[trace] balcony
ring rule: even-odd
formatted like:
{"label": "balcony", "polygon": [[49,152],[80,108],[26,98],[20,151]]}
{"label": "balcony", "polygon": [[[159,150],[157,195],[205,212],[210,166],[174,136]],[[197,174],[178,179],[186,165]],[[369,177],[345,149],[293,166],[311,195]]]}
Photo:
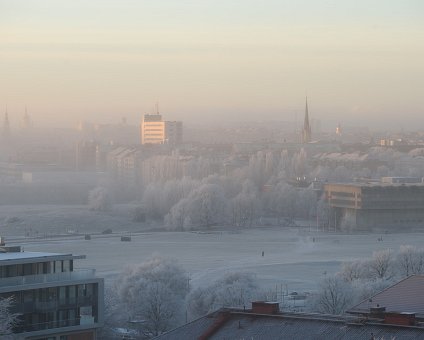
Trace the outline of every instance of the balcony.
{"label": "balcony", "polygon": [[93,306],[97,304],[97,298],[94,296],[82,296],[78,297],[47,301],[36,301],[30,302],[14,303],[11,309],[13,313],[21,314],[36,313],[44,313],[54,311],[61,309],[67,309],[86,306]]}
{"label": "balcony", "polygon": [[14,329],[14,333],[32,332],[50,329],[68,327],[83,325],[91,325],[95,326],[96,324],[93,317],[88,320],[82,318],[77,318],[73,319],[56,320],[47,322],[40,323],[20,324]]}
{"label": "balcony", "polygon": [[33,285],[42,283],[59,282],[64,282],[80,280],[95,278],[95,269],[81,269],[70,272],[66,272],[46,274],[32,275],[24,276],[20,276],[5,278],[0,278],[0,288],[9,287],[14,287],[26,285]]}

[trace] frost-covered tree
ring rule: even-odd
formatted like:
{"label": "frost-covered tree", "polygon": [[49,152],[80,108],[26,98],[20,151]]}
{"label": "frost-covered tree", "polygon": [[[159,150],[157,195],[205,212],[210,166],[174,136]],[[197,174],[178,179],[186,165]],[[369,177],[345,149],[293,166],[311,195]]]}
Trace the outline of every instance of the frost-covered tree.
{"label": "frost-covered tree", "polygon": [[393,271],[394,267],[392,251],[389,249],[382,250],[373,252],[372,259],[367,262],[367,267],[371,278],[382,279],[390,279],[393,275]]}
{"label": "frost-covered tree", "polygon": [[219,308],[226,306],[237,307],[241,307],[249,305],[251,301],[257,299],[260,294],[259,286],[255,277],[252,273],[230,273],[217,280],[209,286],[198,288],[190,293],[187,299],[188,303],[188,310],[192,318],[193,317],[199,317]]}
{"label": "frost-covered tree", "polygon": [[296,200],[296,216],[310,219],[316,216],[317,197],[315,191],[310,187],[308,188],[302,188],[297,191],[297,195],[295,196]]}
{"label": "frost-covered tree", "polygon": [[183,199],[188,197],[190,193],[201,185],[200,181],[185,177],[184,178],[169,180],[164,183],[160,182],[150,183],[147,187],[143,196],[143,203],[147,216],[153,219],[159,219],[168,214],[173,206],[179,203]]}
{"label": "frost-covered tree", "polygon": [[293,167],[293,171],[296,177],[303,177],[307,175],[308,173],[308,156],[305,149],[303,147],[299,152],[294,155],[292,161]]}
{"label": "frost-covered tree", "polygon": [[131,318],[144,319],[143,328],[145,335],[152,336],[156,336],[178,325],[182,322],[184,314],[184,300],[189,290],[188,283],[188,277],[184,270],[178,265],[176,261],[159,257],[153,257],[139,265],[130,266],[125,270],[116,283],[116,288],[119,299],[125,305],[126,311],[130,314]]}
{"label": "frost-covered tree", "polygon": [[0,338],[6,340],[10,340],[14,339],[13,333],[13,329],[18,323],[18,319],[19,315],[11,312],[11,308],[12,308],[15,301],[13,297],[6,298],[0,298]]}
{"label": "frost-covered tree", "polygon": [[90,210],[97,211],[107,211],[111,210],[112,206],[112,202],[109,194],[107,189],[103,187],[97,187],[89,192],[89,197],[88,202]]}
{"label": "frost-covered tree", "polygon": [[[192,191],[188,197],[180,201],[174,206],[172,207],[170,212],[166,218],[166,223],[170,229],[179,229],[184,228],[188,229],[193,228],[208,228],[214,225],[225,223],[227,214],[227,201],[222,187],[216,184],[203,184],[202,186]],[[189,220],[190,225],[187,224]]]}
{"label": "frost-covered tree", "polygon": [[157,183],[150,183],[146,188],[143,195],[143,205],[145,209],[147,216],[154,219],[156,218],[160,218],[162,214],[161,205],[161,200],[160,195],[162,191],[161,184]]}
{"label": "frost-covered tree", "polygon": [[232,224],[236,226],[252,226],[254,219],[258,216],[259,206],[258,194],[255,186],[252,181],[246,180],[243,184],[242,191],[235,197],[231,200],[231,204]]}
{"label": "frost-covered tree", "polygon": [[340,272],[339,273],[340,277],[346,282],[351,282],[365,278],[366,274],[365,273],[366,269],[364,265],[364,261],[357,261],[347,262],[342,264],[342,268]]}
{"label": "frost-covered tree", "polygon": [[402,277],[406,277],[415,274],[422,274],[424,271],[424,250],[410,245],[401,245],[399,252],[396,257],[397,267]]}
{"label": "frost-covered tree", "polygon": [[115,337],[113,334],[113,329],[125,324],[131,319],[130,310],[127,308],[125,303],[119,298],[115,285],[105,287],[104,298],[104,326],[100,329],[99,334],[100,339],[114,339]]}

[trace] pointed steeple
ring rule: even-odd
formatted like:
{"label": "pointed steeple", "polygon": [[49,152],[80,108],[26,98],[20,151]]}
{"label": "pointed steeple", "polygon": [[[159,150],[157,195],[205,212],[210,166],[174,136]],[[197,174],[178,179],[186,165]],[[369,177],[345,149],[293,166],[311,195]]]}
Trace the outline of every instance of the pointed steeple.
{"label": "pointed steeple", "polygon": [[5,137],[9,137],[10,135],[10,125],[8,113],[7,109],[7,105],[6,104],[6,109],[4,118],[3,129],[3,136]]}
{"label": "pointed steeple", "polygon": [[311,140],[311,129],[309,121],[308,102],[307,96],[306,95],[305,111],[304,124],[302,132],[302,143],[309,143]]}
{"label": "pointed steeple", "polygon": [[27,111],[27,106],[25,106],[25,113],[23,119],[23,128],[27,129],[30,128],[31,124],[30,116],[29,115]]}

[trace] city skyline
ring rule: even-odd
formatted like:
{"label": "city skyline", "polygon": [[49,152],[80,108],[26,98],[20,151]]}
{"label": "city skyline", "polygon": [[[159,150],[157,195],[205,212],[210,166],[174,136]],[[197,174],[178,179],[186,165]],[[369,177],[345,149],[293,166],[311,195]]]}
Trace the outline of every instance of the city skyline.
{"label": "city skyline", "polygon": [[312,118],[352,123],[365,120],[376,127],[382,120],[394,126],[414,127],[423,122],[424,100],[420,92],[422,86],[424,43],[422,37],[424,6],[420,1],[376,1],[371,4],[366,1],[300,1],[295,3],[270,1],[264,7],[252,1],[211,1],[175,3],[171,1],[148,2],[16,1],[2,0],[0,4],[0,27],[3,32],[0,47],[2,81],[0,85],[0,107],[8,106],[11,124],[20,120],[27,103],[31,117],[41,125],[73,125],[81,119],[109,123],[118,121],[125,116],[129,122],[138,123],[143,115],[152,111],[153,103],[159,101],[163,112],[171,119],[197,122],[215,122],[221,119],[255,121],[259,118],[266,120],[301,121],[304,97],[308,94]]}

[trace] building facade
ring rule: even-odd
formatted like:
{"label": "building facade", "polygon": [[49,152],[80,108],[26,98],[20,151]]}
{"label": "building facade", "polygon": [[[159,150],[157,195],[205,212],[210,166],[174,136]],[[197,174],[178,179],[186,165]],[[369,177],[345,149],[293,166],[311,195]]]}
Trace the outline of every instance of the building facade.
{"label": "building facade", "polygon": [[154,114],[144,114],[141,124],[141,144],[173,144],[171,145],[180,144],[182,141],[183,132],[182,127],[182,122],[176,121],[164,121],[159,113]]}
{"label": "building facade", "polygon": [[102,326],[103,320],[104,282],[102,278],[95,277],[95,269],[74,269],[74,261],[86,257],[69,254],[30,252],[21,251],[21,247],[10,247],[0,246],[0,298],[14,297],[14,303],[11,312],[19,314],[19,322],[13,331],[23,339],[42,340],[92,340],[97,339],[97,329]]}
{"label": "building facade", "polygon": [[330,221],[337,228],[350,228],[362,230],[376,229],[393,230],[399,230],[409,228],[424,227],[424,185],[421,183],[414,184],[396,183],[386,183],[364,183],[342,184],[331,183],[324,185],[325,196],[327,201],[332,209],[333,215]]}

